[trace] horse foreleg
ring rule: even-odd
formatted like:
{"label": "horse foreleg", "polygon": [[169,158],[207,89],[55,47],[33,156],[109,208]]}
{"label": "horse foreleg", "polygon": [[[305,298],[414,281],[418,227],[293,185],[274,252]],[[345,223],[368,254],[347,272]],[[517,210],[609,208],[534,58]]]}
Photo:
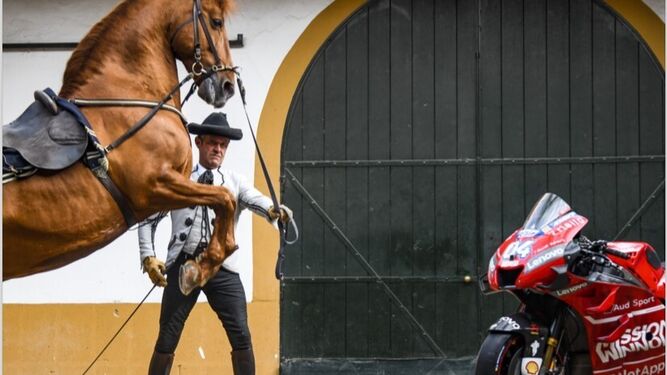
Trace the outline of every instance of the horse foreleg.
{"label": "horse foreleg", "polygon": [[179,285],[182,292],[187,295],[195,288],[204,285],[219,269],[224,260],[238,248],[235,242],[234,231],[234,216],[236,203],[231,193],[225,187],[200,184],[190,180],[175,172],[164,175],[155,191],[161,204],[159,210],[170,210],[195,205],[212,207],[216,214],[214,222],[214,227],[209,244],[206,250],[198,256],[196,261],[191,260],[182,266],[179,275]]}
{"label": "horse foreleg", "polygon": [[[182,293],[187,295],[197,287],[203,287],[206,283],[220,268],[224,260],[239,248],[234,242],[233,232],[234,214],[234,206],[231,211],[223,212],[216,210],[216,217],[214,221],[214,228],[211,240],[206,250],[197,256],[196,260],[189,260],[180,267],[179,274],[179,287]],[[216,231],[227,234],[224,249],[220,245],[220,240],[214,241],[216,237]],[[223,230],[231,223],[231,233]],[[228,218],[223,216],[229,212]]]}

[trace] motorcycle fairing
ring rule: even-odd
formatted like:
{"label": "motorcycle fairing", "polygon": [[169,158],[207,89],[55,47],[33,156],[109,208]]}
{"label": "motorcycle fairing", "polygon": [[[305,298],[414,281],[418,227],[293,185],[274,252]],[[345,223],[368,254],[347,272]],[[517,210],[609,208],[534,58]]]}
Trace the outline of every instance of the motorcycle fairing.
{"label": "motorcycle fairing", "polygon": [[665,307],[661,300],[652,295],[646,290],[621,284],[595,283],[580,279],[581,283],[576,284],[568,289],[577,289],[572,293],[553,294],[578,313],[585,328],[592,368],[595,374],[616,375],[615,368],[622,374],[633,374],[630,370],[648,374],[664,374],[664,368],[658,372],[650,373],[651,369],[660,361],[664,362],[665,336]]}
{"label": "motorcycle fairing", "polygon": [[628,279],[638,280],[634,283],[649,290],[654,294],[659,295],[664,301],[664,280],[665,276],[664,271],[664,267],[654,249],[648,243],[642,242],[609,242],[608,247],[615,250],[623,252],[631,256],[629,259],[625,259],[615,258],[615,262],[627,269],[631,269],[640,277],[640,281],[633,277]]}
{"label": "motorcycle fairing", "polygon": [[489,262],[488,278],[490,288],[496,290],[508,286],[507,281],[499,280],[497,270],[515,270],[519,273],[511,286],[518,288],[532,288],[537,286],[537,281],[544,281],[544,272],[552,273],[549,268],[561,266],[565,264],[564,256],[568,251],[572,240],[588,222],[586,218],[573,211],[570,211],[550,222],[541,225],[539,229],[529,229],[527,233],[523,227],[512,234],[498,249],[496,253]]}

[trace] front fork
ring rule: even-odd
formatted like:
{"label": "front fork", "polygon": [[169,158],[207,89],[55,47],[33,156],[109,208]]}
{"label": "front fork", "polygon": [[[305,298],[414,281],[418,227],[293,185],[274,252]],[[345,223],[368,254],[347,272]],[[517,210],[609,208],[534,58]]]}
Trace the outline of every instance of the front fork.
{"label": "front fork", "polygon": [[558,358],[558,353],[565,353],[562,347],[566,320],[568,312],[568,307],[561,304],[557,304],[541,307],[547,310],[556,311],[552,316],[545,316],[541,313],[542,319],[536,320],[534,315],[526,309],[525,303],[519,312],[499,318],[499,320],[488,329],[490,333],[506,334],[519,336],[523,338],[524,346],[521,365],[521,375],[562,375],[562,368],[565,364],[566,358]]}
{"label": "front fork", "polygon": [[[541,375],[548,375],[557,374],[558,369],[557,366],[556,356],[557,350],[563,335],[563,325],[564,327],[566,308],[561,308],[557,313],[549,329],[549,335],[547,338],[543,365],[539,373]],[[562,362],[561,365],[565,365]]]}

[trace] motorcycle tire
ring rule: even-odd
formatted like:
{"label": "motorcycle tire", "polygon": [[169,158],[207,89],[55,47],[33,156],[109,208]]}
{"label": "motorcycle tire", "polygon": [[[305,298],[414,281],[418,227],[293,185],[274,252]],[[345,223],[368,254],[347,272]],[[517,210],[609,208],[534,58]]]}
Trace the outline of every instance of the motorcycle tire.
{"label": "motorcycle tire", "polygon": [[485,339],[481,346],[475,367],[475,375],[520,375],[521,356],[523,352],[524,343],[520,336],[500,333],[490,333]]}

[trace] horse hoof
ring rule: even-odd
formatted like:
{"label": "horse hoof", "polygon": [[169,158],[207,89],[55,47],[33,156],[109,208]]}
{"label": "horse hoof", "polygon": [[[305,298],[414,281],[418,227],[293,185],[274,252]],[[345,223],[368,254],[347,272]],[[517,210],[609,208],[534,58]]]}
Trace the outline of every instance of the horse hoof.
{"label": "horse hoof", "polygon": [[188,295],[197,287],[199,283],[200,273],[199,267],[196,262],[191,260],[180,266],[179,272],[179,288],[184,295]]}

